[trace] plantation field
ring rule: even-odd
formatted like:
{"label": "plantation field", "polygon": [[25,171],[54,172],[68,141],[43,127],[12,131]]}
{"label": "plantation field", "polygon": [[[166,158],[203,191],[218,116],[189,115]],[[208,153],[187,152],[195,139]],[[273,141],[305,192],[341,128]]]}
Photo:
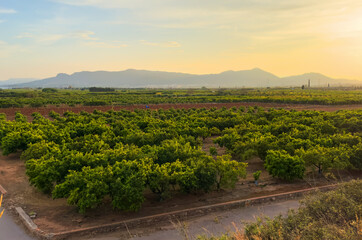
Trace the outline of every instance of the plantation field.
{"label": "plantation field", "polygon": [[18,112],[28,117],[28,121],[32,119],[32,113],[37,112],[46,117],[53,111],[62,115],[68,111],[76,113],[79,113],[83,111],[91,113],[95,110],[106,112],[107,111],[112,110],[116,111],[125,110],[133,111],[137,109],[142,110],[148,109],[152,110],[165,109],[163,110],[172,109],[181,109],[204,108],[206,109],[215,108],[219,109],[224,107],[227,108],[238,107],[236,108],[245,107],[254,107],[256,106],[266,108],[275,108],[277,109],[282,108],[288,110],[307,110],[326,111],[331,112],[339,110],[355,110],[362,109],[362,104],[340,105],[328,105],[306,104],[266,103],[256,102],[235,102],[231,103],[188,103],[170,104],[166,103],[160,104],[140,104],[120,106],[114,106],[110,105],[104,106],[74,106],[72,107],[64,105],[57,106],[35,107],[13,108],[0,108],[0,113],[4,113],[7,117],[8,120],[14,120],[17,112]]}
{"label": "plantation field", "polygon": [[[0,139],[2,152],[0,182],[14,192],[11,204],[20,204],[39,213],[35,222],[46,229],[59,231],[126,219],[196,206],[293,190],[361,177],[362,164],[362,110],[346,110],[334,112],[304,111],[242,106],[229,108],[219,108],[161,109],[157,110],[141,109],[102,112],[96,109],[91,113],[83,111],[79,113],[66,112],[62,115],[51,111],[47,117],[35,112],[29,119],[24,115],[16,113],[13,121],[8,121],[3,114],[0,121]],[[254,184],[254,173],[260,170],[259,187]],[[32,187],[26,184],[27,177]]]}
{"label": "plantation field", "polygon": [[108,89],[98,89],[98,91],[91,91],[88,89],[80,90],[73,89],[63,90],[47,88],[32,90],[28,89],[0,90],[0,108],[6,108],[39,107],[43,107],[48,105],[57,106],[63,105],[72,106],[80,105],[85,106],[104,106],[109,105],[113,106],[139,104],[160,104],[171,103],[175,104],[192,103],[230,103],[243,102],[280,103],[338,105],[362,104],[362,89],[334,89],[330,88],[324,89],[255,89],[208,89],[204,88],[200,89],[120,89],[112,91]]}

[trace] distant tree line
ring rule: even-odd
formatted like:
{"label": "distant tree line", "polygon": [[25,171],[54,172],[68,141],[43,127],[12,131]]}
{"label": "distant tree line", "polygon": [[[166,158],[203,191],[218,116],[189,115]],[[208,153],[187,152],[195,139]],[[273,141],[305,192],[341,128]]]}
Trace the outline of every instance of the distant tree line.
{"label": "distant tree line", "polygon": [[115,92],[115,88],[110,88],[94,87],[90,87],[89,90],[91,92]]}
{"label": "distant tree line", "polygon": [[220,89],[217,90],[213,89],[120,89],[117,91],[113,88],[107,88],[93,87],[88,90],[44,88],[40,90],[22,89],[8,89],[0,91],[0,108],[21,107],[29,106],[34,107],[65,104],[69,106],[82,105],[88,106],[111,105],[153,104],[174,103],[219,103],[250,102],[280,103],[317,104],[329,105],[348,104],[362,104],[362,90],[341,91],[337,90],[308,89],[304,90],[300,89]]}

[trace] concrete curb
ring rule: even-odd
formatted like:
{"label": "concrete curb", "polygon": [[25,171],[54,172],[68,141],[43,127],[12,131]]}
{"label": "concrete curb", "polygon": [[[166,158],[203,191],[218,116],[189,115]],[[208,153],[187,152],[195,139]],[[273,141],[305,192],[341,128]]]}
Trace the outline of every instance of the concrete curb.
{"label": "concrete curb", "polygon": [[23,210],[23,209],[17,206],[16,210],[22,221],[32,234],[41,239],[65,239],[71,236],[110,232],[115,231],[127,231],[130,229],[136,229],[154,226],[160,227],[162,225],[168,224],[172,221],[184,221],[188,219],[204,216],[212,212],[222,211],[266,203],[269,202],[281,200],[286,200],[300,197],[312,192],[319,191],[325,192],[336,188],[338,184],[324,186],[311,188],[289,192],[241,200],[237,200],[216,204],[193,208],[170,212],[144,217],[127,220],[114,223],[91,227],[84,228],[56,233],[47,233],[39,229],[37,226]]}
{"label": "concrete curb", "polygon": [[25,212],[21,207],[16,207],[15,209],[18,214],[20,217],[20,218],[27,228],[31,231],[33,231],[38,229],[38,227]]}
{"label": "concrete curb", "polygon": [[49,234],[39,229],[38,227],[25,212],[21,207],[16,207],[15,209],[20,218],[20,219],[33,236],[35,236],[40,239],[52,239],[52,234]]}
{"label": "concrete curb", "polygon": [[1,184],[0,186],[0,192],[4,195],[8,194],[7,193],[7,192],[2,186]]}
{"label": "concrete curb", "polygon": [[193,208],[182,210],[159,214],[150,216],[127,220],[110,224],[106,224],[94,227],[90,227],[74,230],[56,233],[51,234],[51,239],[65,239],[68,237],[76,235],[82,235],[96,233],[102,233],[116,231],[127,231],[130,229],[136,229],[155,226],[159,226],[167,224],[171,221],[175,222],[203,216],[213,212],[229,210],[244,207],[280,200],[286,200],[300,197],[308,193],[319,191],[327,191],[336,188],[338,184],[318,187],[295,191],[285,193],[253,198],[241,200],[236,200],[228,202]]}

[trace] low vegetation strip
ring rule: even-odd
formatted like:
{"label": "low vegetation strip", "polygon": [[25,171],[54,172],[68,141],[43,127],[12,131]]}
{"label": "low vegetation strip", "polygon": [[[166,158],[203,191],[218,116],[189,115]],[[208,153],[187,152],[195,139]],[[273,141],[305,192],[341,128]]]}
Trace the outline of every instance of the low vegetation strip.
{"label": "low vegetation strip", "polygon": [[23,107],[42,107],[48,105],[58,105],[65,104],[69,106],[79,105],[88,106],[101,106],[110,105],[114,106],[121,105],[144,104],[163,104],[167,103],[171,104],[198,103],[223,103],[246,102],[275,103],[310,104],[333,105],[341,105],[362,104],[362,89],[339,89],[296,89],[292,88],[288,89],[198,89],[120,89],[115,91],[105,92],[94,92],[94,88],[89,89],[67,90],[45,88],[43,89],[24,89],[0,90],[0,108]]}
{"label": "low vegetation strip", "polygon": [[298,239],[303,240],[325,239],[334,240],[341,240],[362,239],[362,224],[361,220],[362,214],[362,180],[352,180],[354,181],[342,184],[335,190],[324,193],[320,192],[316,194],[310,195],[301,201],[301,206],[297,211],[291,210],[285,218],[281,215],[273,219],[260,217],[255,223],[246,224],[245,231],[236,229],[236,233],[226,235],[218,237],[206,237],[200,236],[198,240],[267,240],[271,239],[280,240]]}

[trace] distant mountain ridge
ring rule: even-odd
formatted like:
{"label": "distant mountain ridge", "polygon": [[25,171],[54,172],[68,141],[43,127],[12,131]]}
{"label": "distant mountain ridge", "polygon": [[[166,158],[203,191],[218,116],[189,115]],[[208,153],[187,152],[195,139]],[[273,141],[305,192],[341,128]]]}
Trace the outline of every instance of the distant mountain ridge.
{"label": "distant mountain ridge", "polygon": [[8,80],[2,81],[0,81],[0,86],[5,86],[9,85],[25,83],[35,81],[38,79],[30,78],[13,78]]}
{"label": "distant mountain ridge", "polygon": [[46,87],[59,88],[65,88],[70,86],[74,88],[93,87],[135,88],[168,88],[191,87],[286,87],[307,85],[309,79],[312,86],[326,86],[330,83],[330,86],[362,85],[362,81],[342,79],[334,79],[318,73],[310,73],[282,78],[258,68],[249,70],[235,71],[227,71],[217,74],[205,74],[201,75],[184,73],[170,72],[139,70],[130,69],[116,72],[102,71],[88,72],[90,71],[77,72],[70,75],[61,73],[54,77],[23,83],[8,83],[7,87],[20,88],[42,88]]}

